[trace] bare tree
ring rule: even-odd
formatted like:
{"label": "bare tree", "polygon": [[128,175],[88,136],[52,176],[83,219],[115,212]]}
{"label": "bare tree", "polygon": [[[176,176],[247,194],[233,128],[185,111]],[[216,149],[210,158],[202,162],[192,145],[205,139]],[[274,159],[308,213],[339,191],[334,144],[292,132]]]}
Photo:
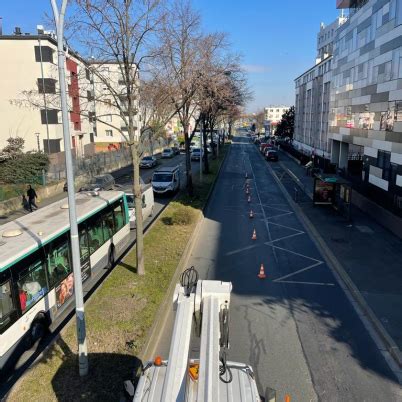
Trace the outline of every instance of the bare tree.
{"label": "bare tree", "polygon": [[[102,90],[98,100],[108,104],[111,110],[123,120],[124,124],[120,127],[108,122],[106,123],[113,126],[126,138],[131,150],[131,154],[133,165],[133,191],[135,200],[136,222],[136,245],[137,271],[140,276],[144,274],[142,201],[139,166],[139,159],[141,151],[141,132],[138,126],[137,117],[139,111],[138,104],[139,73],[142,66],[146,66],[149,58],[154,56],[151,50],[153,46],[153,36],[159,23],[162,19],[160,0],[75,0],[74,14],[70,28],[79,33],[80,48],[84,50],[86,57],[94,59],[89,68],[94,78],[101,86]],[[96,116],[97,121],[103,116]]]}
{"label": "bare tree", "polygon": [[[186,153],[186,165],[187,187],[189,194],[193,195],[192,173],[190,157],[190,144],[198,123],[196,95],[202,77],[202,37],[200,23],[200,15],[193,10],[189,0],[176,0],[172,4],[160,34],[160,65],[159,75],[165,84],[165,89],[169,95],[175,110],[183,127]],[[196,122],[192,134],[190,128],[191,119],[195,117]]]}

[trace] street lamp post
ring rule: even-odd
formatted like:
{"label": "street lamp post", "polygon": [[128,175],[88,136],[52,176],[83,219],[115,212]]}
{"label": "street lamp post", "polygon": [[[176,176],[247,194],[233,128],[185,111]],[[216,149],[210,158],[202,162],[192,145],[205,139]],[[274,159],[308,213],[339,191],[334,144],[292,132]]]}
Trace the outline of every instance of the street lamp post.
{"label": "street lamp post", "polygon": [[71,244],[76,308],[76,319],[78,346],[79,372],[80,376],[84,376],[88,374],[88,359],[86,339],[86,332],[84,308],[79,244],[79,243],[74,184],[74,176],[71,149],[71,141],[69,125],[66,89],[65,66],[65,53],[63,43],[64,17],[68,0],[62,0],[62,4],[59,11],[56,0],[51,0],[57,34],[58,66],[59,79],[61,98],[61,105],[66,169],[68,197],[70,228]]}
{"label": "street lamp post", "polygon": [[35,133],[35,134],[37,138],[37,142],[38,152],[40,152],[40,143],[39,136],[40,138],[40,133]]}

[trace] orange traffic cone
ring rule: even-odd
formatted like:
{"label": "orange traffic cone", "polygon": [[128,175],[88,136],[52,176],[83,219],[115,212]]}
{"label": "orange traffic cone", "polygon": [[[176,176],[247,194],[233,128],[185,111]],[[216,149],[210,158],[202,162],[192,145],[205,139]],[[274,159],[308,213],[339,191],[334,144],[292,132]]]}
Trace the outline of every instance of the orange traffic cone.
{"label": "orange traffic cone", "polygon": [[291,402],[291,398],[288,394],[286,395],[285,396],[285,402]]}
{"label": "orange traffic cone", "polygon": [[251,201],[251,197],[249,194],[248,199],[248,203],[252,202]]}
{"label": "orange traffic cone", "polygon": [[266,276],[263,264],[261,264],[260,269],[258,276],[258,278],[263,279],[267,278],[266,277]]}
{"label": "orange traffic cone", "polygon": [[256,230],[254,228],[252,236],[251,240],[252,239],[253,240],[257,240]]}
{"label": "orange traffic cone", "polygon": [[254,214],[252,210],[251,209],[249,215],[250,219],[254,218]]}

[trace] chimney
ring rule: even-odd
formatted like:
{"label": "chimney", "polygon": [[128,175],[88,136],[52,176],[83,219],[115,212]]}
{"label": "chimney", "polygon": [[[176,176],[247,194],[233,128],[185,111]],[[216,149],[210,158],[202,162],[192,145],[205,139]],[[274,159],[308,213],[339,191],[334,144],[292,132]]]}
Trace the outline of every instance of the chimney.
{"label": "chimney", "polygon": [[15,31],[14,34],[17,35],[21,35],[21,28],[19,27],[15,27]]}

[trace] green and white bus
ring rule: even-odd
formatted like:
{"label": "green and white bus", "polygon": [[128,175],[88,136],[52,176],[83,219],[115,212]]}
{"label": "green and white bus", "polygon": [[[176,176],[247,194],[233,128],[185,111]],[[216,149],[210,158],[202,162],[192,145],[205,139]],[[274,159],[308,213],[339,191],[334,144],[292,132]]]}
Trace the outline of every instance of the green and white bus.
{"label": "green and white bus", "polygon": [[[48,328],[52,327],[74,308],[74,284],[71,259],[69,216],[67,198],[55,203],[16,220],[0,226],[0,374],[9,359],[24,347],[31,347],[45,332]],[[122,255],[130,243],[130,227],[126,197],[123,192],[113,191],[105,191],[97,193],[82,193],[76,194],[82,277],[85,291],[89,289],[103,270],[112,268],[116,259]]]}

